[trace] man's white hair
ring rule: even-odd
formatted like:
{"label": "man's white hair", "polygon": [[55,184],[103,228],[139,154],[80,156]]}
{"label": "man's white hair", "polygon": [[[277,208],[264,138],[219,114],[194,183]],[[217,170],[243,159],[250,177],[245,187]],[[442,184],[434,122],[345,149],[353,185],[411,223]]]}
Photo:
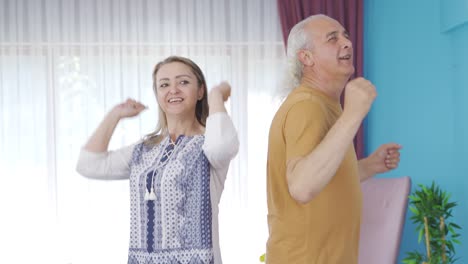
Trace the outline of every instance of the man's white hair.
{"label": "man's white hair", "polygon": [[284,98],[295,88],[300,85],[302,75],[303,66],[297,57],[299,50],[307,48],[313,48],[313,43],[312,36],[305,31],[305,26],[311,21],[320,18],[329,18],[327,15],[320,14],[310,16],[296,24],[291,30],[288,37],[287,48],[287,57],[286,74],[284,77],[282,88],[280,91],[280,97]]}

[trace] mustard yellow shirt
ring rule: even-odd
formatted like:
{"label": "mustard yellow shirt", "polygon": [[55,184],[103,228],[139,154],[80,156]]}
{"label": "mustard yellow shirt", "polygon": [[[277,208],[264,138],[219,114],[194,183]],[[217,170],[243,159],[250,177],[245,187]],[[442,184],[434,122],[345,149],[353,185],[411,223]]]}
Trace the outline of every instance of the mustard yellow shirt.
{"label": "mustard yellow shirt", "polygon": [[268,264],[358,264],[358,250],[362,197],[356,157],[353,145],[350,145],[344,158],[335,175],[329,183],[313,200],[306,204],[300,204],[293,199],[289,192],[286,177],[286,165],[288,160],[308,155],[321,141],[342,113],[341,104],[319,91],[304,86],[300,86],[291,92],[276,114],[270,127],[267,166],[267,191],[269,235],[266,258]]}

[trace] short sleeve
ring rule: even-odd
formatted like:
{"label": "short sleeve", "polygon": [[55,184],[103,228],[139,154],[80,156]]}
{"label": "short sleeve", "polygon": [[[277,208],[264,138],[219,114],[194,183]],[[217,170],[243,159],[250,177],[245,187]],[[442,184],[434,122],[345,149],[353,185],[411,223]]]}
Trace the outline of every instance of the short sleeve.
{"label": "short sleeve", "polygon": [[318,145],[325,135],[326,127],[326,118],[323,106],[319,101],[311,100],[303,100],[296,103],[291,107],[286,116],[284,123],[283,131],[286,147],[286,160],[288,161],[292,159],[305,156],[312,152],[313,149]]}

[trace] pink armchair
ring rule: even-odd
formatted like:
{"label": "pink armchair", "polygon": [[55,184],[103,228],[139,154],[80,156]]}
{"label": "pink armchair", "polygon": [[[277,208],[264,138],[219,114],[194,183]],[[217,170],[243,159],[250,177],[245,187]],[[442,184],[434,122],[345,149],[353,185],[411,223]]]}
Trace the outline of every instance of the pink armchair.
{"label": "pink armchair", "polygon": [[408,196],[410,192],[411,182],[410,177],[401,177],[399,178],[374,178],[367,180],[361,184],[363,195],[363,212],[361,226],[359,256],[359,264],[396,264],[401,240],[402,229],[404,225],[408,202]]}

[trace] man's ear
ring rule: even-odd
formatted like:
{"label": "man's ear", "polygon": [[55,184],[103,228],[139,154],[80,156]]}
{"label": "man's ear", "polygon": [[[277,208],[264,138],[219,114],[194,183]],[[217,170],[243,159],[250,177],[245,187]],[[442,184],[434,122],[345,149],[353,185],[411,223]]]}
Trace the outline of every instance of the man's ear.
{"label": "man's ear", "polygon": [[304,66],[313,66],[314,64],[314,60],[312,52],[309,50],[301,49],[298,53],[298,58]]}

